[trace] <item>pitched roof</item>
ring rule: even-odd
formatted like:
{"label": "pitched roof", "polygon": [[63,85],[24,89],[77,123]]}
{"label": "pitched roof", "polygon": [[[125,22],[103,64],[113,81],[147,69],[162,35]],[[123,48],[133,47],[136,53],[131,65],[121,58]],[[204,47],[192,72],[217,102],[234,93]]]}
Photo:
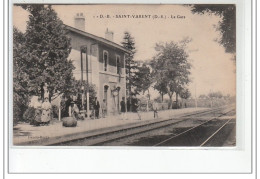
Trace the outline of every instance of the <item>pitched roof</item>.
{"label": "pitched roof", "polygon": [[84,31],[78,29],[70,26],[69,25],[65,25],[68,30],[79,34],[84,36],[95,40],[104,44],[112,46],[118,49],[122,50],[127,53],[131,53],[131,51],[126,49],[120,45],[111,41],[108,40],[104,38],[100,37],[97,36]]}

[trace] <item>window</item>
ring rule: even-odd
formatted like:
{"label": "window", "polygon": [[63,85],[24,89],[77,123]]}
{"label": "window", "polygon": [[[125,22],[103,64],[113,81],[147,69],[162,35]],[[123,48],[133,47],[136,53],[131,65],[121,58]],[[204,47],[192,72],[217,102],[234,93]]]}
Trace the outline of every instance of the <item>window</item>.
{"label": "window", "polygon": [[81,66],[83,66],[81,68],[83,72],[86,72],[87,70],[87,56],[85,51],[83,49],[81,52],[81,64],[82,62]]}
{"label": "window", "polygon": [[108,53],[109,52],[105,51],[103,53],[103,59],[104,67],[104,71],[109,71],[107,70],[108,68]]}
{"label": "window", "polygon": [[[87,55],[87,51],[86,47],[82,47],[81,50],[81,80],[85,80],[87,77],[86,78],[87,74],[88,62]],[[83,76],[84,73],[86,73],[86,77],[85,75]]]}
{"label": "window", "polygon": [[121,67],[120,60],[120,56],[116,55],[116,62],[117,74],[121,74]]}

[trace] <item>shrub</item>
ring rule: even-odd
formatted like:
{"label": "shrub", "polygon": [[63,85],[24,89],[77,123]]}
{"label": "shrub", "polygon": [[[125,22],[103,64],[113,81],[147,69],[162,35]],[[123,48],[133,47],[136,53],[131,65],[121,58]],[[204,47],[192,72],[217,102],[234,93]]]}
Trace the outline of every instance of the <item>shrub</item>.
{"label": "shrub", "polygon": [[16,93],[14,91],[13,96],[14,96],[13,99],[13,125],[16,125],[18,122],[23,120],[23,115],[25,111],[26,111],[28,107],[27,106],[27,100]]}
{"label": "shrub", "polygon": [[23,120],[26,122],[30,122],[34,120],[35,114],[35,108],[31,107],[28,107],[26,111],[24,112],[23,116]]}

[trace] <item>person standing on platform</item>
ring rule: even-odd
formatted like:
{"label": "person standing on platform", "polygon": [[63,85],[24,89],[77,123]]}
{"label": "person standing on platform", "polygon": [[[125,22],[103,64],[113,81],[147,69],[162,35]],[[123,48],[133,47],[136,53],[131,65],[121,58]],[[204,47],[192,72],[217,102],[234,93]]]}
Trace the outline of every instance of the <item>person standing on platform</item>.
{"label": "person standing on platform", "polygon": [[103,99],[103,101],[101,105],[102,113],[102,117],[105,118],[107,114],[107,104],[105,99]]}
{"label": "person standing on platform", "polygon": [[99,116],[99,111],[100,105],[98,99],[97,101],[97,97],[95,97],[94,105],[95,115],[95,116],[98,120]]}
{"label": "person standing on platform", "polygon": [[154,118],[158,118],[158,106],[156,102],[153,103],[153,104]]}
{"label": "person standing on platform", "polygon": [[125,99],[126,98],[122,97],[122,101],[120,102],[121,112],[121,118],[124,119],[122,120],[127,119],[126,116],[126,112]]}

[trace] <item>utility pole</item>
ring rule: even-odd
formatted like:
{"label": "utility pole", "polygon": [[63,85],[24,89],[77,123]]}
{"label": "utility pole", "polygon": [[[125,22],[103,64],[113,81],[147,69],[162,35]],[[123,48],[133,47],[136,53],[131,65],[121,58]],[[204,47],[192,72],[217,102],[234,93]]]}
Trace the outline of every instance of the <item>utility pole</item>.
{"label": "utility pole", "polygon": [[86,94],[87,108],[86,107],[87,118],[90,118],[89,113],[90,115],[89,108],[90,110],[89,105],[90,105],[89,100],[89,87],[88,72],[88,61],[87,48],[85,49],[86,51],[85,55],[86,53],[86,79],[87,85]]}
{"label": "utility pole", "polygon": [[130,58],[131,58],[129,55],[129,103],[130,107],[129,105],[129,111],[132,112],[132,100],[131,97],[132,99],[131,94],[131,65]]}
{"label": "utility pole", "polygon": [[[87,47],[82,47],[81,50],[81,77],[82,93],[82,107],[84,104],[84,96],[85,98],[84,94],[86,91],[86,110],[87,118],[91,117],[89,115],[89,89],[88,72],[88,60],[87,51]],[[84,59],[86,63],[86,90],[85,87],[83,78],[84,64],[83,66],[84,62],[83,63]],[[83,108],[84,110],[84,107]]]}
{"label": "utility pole", "polygon": [[126,76],[127,78],[126,67],[126,57],[127,57],[125,53],[124,58],[124,68],[123,72],[124,70],[125,82],[125,91],[124,89],[125,93],[124,91],[125,95],[125,100],[124,103],[125,101],[126,114],[128,112],[127,105],[127,83]]}
{"label": "utility pole", "polygon": [[[213,106],[212,97],[210,97],[210,103],[212,109]],[[212,93],[212,89],[210,89],[210,95]]]}
{"label": "utility pole", "polygon": [[196,81],[195,83],[195,106],[197,109],[197,101],[196,88]]}
{"label": "utility pole", "polygon": [[83,76],[83,51],[81,48],[81,88],[82,94],[81,98],[82,96],[81,100],[82,98],[81,104],[82,102],[82,109],[80,110],[84,110],[84,91]]}

